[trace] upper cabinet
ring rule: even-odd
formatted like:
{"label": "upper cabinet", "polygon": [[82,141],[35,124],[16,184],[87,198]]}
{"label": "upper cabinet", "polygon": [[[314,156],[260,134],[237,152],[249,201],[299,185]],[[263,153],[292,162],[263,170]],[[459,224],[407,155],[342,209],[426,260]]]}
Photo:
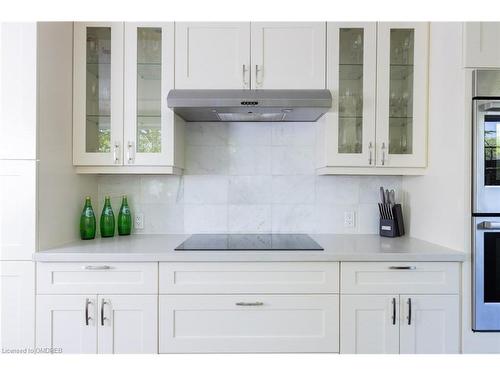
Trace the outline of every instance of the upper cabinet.
{"label": "upper cabinet", "polygon": [[467,68],[500,68],[500,22],[466,22],[464,25],[464,66]]}
{"label": "upper cabinet", "polygon": [[377,117],[376,130],[377,158],[376,162],[377,166],[397,167],[425,167],[427,161],[426,154],[428,86],[428,23],[380,23],[378,27],[377,54]]}
{"label": "upper cabinet", "polygon": [[78,171],[84,173],[173,173],[175,167],[182,167],[182,142],[174,142],[182,138],[182,127],[179,120],[167,106],[166,99],[169,90],[174,87],[174,23],[75,23],[74,38],[74,137],[73,141],[74,165],[79,166]]}
{"label": "upper cabinet", "polygon": [[194,22],[192,23],[176,23],[176,89],[325,89],[325,54],[326,32],[325,22],[301,22],[227,23],[204,23]]}
{"label": "upper cabinet", "polygon": [[420,174],[426,166],[427,157],[428,44],[428,23],[328,23],[327,61],[327,83],[334,99],[332,109],[319,123],[318,129],[320,142],[319,157],[319,173],[326,174]]}
{"label": "upper cabinet", "polygon": [[250,22],[187,22],[185,23],[176,23],[176,51],[175,55],[176,65],[176,88],[181,89],[245,89],[250,88]]}
{"label": "upper cabinet", "polygon": [[325,89],[325,62],[326,24],[321,22],[258,22],[251,24],[251,40],[252,88],[257,89]]}

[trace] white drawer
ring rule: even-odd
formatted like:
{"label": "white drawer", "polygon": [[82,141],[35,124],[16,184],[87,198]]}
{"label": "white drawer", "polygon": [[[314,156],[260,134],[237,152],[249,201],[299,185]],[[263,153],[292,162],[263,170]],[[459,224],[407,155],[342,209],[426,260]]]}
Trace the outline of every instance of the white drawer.
{"label": "white drawer", "polygon": [[459,263],[453,262],[342,262],[341,267],[341,293],[359,294],[368,293],[398,294],[403,293],[417,294],[421,293],[434,294],[455,294],[459,293],[460,267]]}
{"label": "white drawer", "polygon": [[176,262],[174,263],[160,263],[160,294],[216,293],[214,294],[240,293],[339,293],[339,262],[251,262],[222,262],[218,263],[202,262],[197,263],[191,262]]}
{"label": "white drawer", "polygon": [[339,352],[339,295],[212,295],[208,296],[198,295],[160,295],[159,310],[159,353],[222,353],[305,352]]}
{"label": "white drawer", "polygon": [[85,263],[81,262],[59,263],[51,263],[39,262],[37,265],[37,293],[40,294],[104,294],[156,294],[158,290],[158,263]]}

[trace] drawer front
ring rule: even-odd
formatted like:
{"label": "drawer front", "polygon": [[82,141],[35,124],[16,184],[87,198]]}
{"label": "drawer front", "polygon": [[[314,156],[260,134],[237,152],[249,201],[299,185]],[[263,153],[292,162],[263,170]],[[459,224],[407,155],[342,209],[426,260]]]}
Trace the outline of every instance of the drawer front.
{"label": "drawer front", "polygon": [[341,265],[341,293],[358,294],[368,293],[391,294],[409,293],[414,294],[424,293],[431,294],[455,294],[459,293],[460,267],[459,263],[453,262],[343,262]]}
{"label": "drawer front", "polygon": [[208,296],[198,295],[160,295],[159,341],[160,353],[245,353],[250,352],[254,353],[265,352],[271,353],[292,352],[339,352],[339,295],[212,295]]}
{"label": "drawer front", "polygon": [[47,263],[41,262],[37,264],[37,290],[38,294],[86,294],[90,293],[95,294],[103,293],[110,294],[156,294],[158,290],[158,263],[86,263],[80,262],[76,263]]}
{"label": "drawer front", "polygon": [[178,263],[160,263],[160,293],[166,294],[213,293],[217,294],[234,293],[339,293],[339,262],[273,262],[259,263],[237,262],[206,263],[180,262]]}

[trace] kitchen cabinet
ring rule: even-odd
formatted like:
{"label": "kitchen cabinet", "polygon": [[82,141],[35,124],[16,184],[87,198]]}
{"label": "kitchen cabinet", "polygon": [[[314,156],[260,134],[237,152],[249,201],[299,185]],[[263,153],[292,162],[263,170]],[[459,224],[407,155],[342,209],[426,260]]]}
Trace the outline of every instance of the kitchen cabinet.
{"label": "kitchen cabinet", "polygon": [[325,64],[326,24],[322,22],[257,22],[251,24],[251,54],[252,76],[252,88],[257,89],[325,89]]}
{"label": "kitchen cabinet", "polygon": [[399,353],[403,354],[418,353],[458,353],[460,349],[460,313],[459,298],[460,272],[458,264],[434,262],[395,263],[391,262],[342,262],[341,278],[340,349],[341,353]]}
{"label": "kitchen cabinet", "polygon": [[1,309],[0,316],[0,338],[1,350],[30,350],[34,348],[35,340],[35,274],[34,263],[30,261],[0,261],[0,305]]}
{"label": "kitchen cabinet", "polygon": [[112,354],[157,353],[157,295],[37,295],[37,347],[55,350],[60,350],[64,353],[94,353]]}
{"label": "kitchen cabinet", "polygon": [[321,141],[318,162],[318,174],[423,174],[427,163],[427,111],[428,89],[428,54],[429,38],[428,23],[328,23],[327,64],[327,86],[331,90],[334,101],[331,111],[318,121],[318,137]]}
{"label": "kitchen cabinet", "polygon": [[253,353],[266,352],[338,352],[338,295],[252,295],[161,295],[159,327],[160,353],[214,353],[249,352]]}
{"label": "kitchen cabinet", "polygon": [[176,23],[176,89],[325,89],[325,56],[326,30],[325,23],[317,22],[261,22],[253,23],[194,22],[190,23]]}
{"label": "kitchen cabinet", "polygon": [[341,295],[341,332],[340,347],[342,353],[373,354],[394,354],[399,353],[399,304],[397,296],[383,295],[366,295],[362,296],[354,295]]}
{"label": "kitchen cabinet", "polygon": [[36,180],[37,176],[37,161],[31,160],[0,160],[0,260],[31,260],[33,252],[36,250],[36,221],[37,215],[36,208],[37,196],[36,192],[37,184]]}
{"label": "kitchen cabinet", "polygon": [[37,300],[36,339],[38,348],[44,348],[68,354],[78,353],[93,354],[97,354],[97,301],[95,295],[38,295]]}
{"label": "kitchen cabinet", "polygon": [[74,23],[74,67],[73,162],[79,173],[178,173],[183,164],[183,130],[181,122],[168,107],[165,99],[169,90],[174,87],[174,23]]}
{"label": "kitchen cabinet", "polygon": [[500,68],[500,22],[464,22],[464,67],[469,68]]}
{"label": "kitchen cabinet", "polygon": [[0,28],[0,159],[29,159],[33,160],[37,158],[37,26],[36,22],[23,23],[15,22],[2,22]]}
{"label": "kitchen cabinet", "polygon": [[175,72],[176,89],[245,89],[250,88],[250,22],[181,22],[175,24],[175,37],[176,41],[175,54],[176,67]]}
{"label": "kitchen cabinet", "polygon": [[376,353],[393,354],[430,354],[459,353],[459,299],[458,295],[341,295],[341,353],[372,354]]}
{"label": "kitchen cabinet", "polygon": [[37,347],[62,348],[64,353],[157,353],[158,263],[146,262],[113,262],[107,263],[47,262],[37,264]]}

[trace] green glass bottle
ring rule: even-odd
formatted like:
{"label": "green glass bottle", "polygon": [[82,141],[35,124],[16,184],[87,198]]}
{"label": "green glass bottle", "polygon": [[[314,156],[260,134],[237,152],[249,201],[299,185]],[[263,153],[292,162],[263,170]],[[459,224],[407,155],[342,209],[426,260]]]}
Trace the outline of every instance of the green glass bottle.
{"label": "green glass bottle", "polygon": [[88,195],[85,199],[85,203],[80,219],[80,236],[82,240],[90,240],[95,238],[96,228],[96,221],[94,212],[91,203],[91,199]]}
{"label": "green glass bottle", "polygon": [[132,224],[132,220],[130,210],[128,204],[127,197],[124,195],[122,199],[122,202],[120,210],[118,216],[118,224],[117,222],[118,231],[119,235],[130,235],[131,231]]}
{"label": "green glass bottle", "polygon": [[104,205],[100,219],[100,227],[101,237],[113,237],[115,232],[115,220],[113,212],[110,201],[110,197],[106,195]]}

